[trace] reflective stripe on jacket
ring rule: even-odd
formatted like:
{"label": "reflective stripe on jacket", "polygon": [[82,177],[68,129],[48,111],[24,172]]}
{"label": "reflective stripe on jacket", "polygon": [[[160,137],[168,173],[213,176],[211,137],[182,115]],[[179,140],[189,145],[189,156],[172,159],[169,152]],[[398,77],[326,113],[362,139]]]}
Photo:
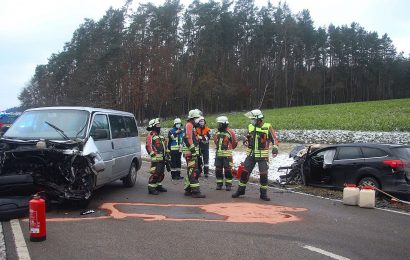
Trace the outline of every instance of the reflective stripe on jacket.
{"label": "reflective stripe on jacket", "polygon": [[236,136],[233,130],[229,128],[228,128],[224,131],[217,131],[214,136],[214,142],[216,146],[217,151],[216,152],[216,156],[219,157],[232,157],[232,150],[236,148],[237,144]]}
{"label": "reflective stripe on jacket", "polygon": [[262,158],[267,159],[269,156],[269,143],[271,142],[276,145],[279,144],[275,133],[270,123],[265,123],[260,127],[256,127],[251,124],[248,127],[248,131],[247,140],[248,142],[247,155],[252,155],[256,158]]}
{"label": "reflective stripe on jacket", "polygon": [[165,138],[161,135],[157,133],[154,130],[147,135],[146,142],[146,149],[151,158],[151,161],[156,162],[161,161],[164,159],[164,155],[166,150]]}
{"label": "reflective stripe on jacket", "polygon": [[[191,155],[191,153],[190,148],[193,147],[198,147],[199,142],[197,133],[195,128],[192,122],[190,121],[186,124],[185,129],[185,133],[183,137],[183,153],[186,157],[186,155]],[[195,154],[197,153],[193,154],[192,155],[197,155]]]}
{"label": "reflective stripe on jacket", "polygon": [[[176,127],[169,129],[168,135],[169,141],[168,146],[169,144],[169,150],[180,150],[180,149],[182,146],[184,131],[181,129],[174,128]],[[178,129],[181,132],[177,133],[176,133]]]}

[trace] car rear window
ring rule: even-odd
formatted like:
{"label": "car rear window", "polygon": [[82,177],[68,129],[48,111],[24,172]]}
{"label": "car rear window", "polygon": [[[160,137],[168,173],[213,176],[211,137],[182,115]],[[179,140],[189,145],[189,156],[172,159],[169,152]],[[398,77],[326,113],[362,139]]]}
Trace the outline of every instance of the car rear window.
{"label": "car rear window", "polygon": [[399,147],[395,148],[392,148],[392,149],[395,153],[399,157],[402,159],[404,159],[408,161],[410,161],[410,147]]}
{"label": "car rear window", "polygon": [[363,158],[362,151],[361,153],[360,147],[340,147],[339,150],[338,154],[336,159],[341,160],[350,159],[354,159]]}
{"label": "car rear window", "polygon": [[389,155],[384,151],[380,149],[376,148],[362,147],[362,151],[365,158],[380,157],[384,157]]}

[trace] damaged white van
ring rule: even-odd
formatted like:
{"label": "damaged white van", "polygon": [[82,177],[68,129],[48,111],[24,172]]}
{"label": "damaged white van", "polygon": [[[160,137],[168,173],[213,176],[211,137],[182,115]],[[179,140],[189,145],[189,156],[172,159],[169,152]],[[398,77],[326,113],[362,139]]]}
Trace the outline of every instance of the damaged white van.
{"label": "damaged white van", "polygon": [[0,189],[14,191],[19,187],[32,180],[33,184],[46,192],[48,196],[58,199],[88,201],[95,189],[107,183],[121,179],[125,187],[132,187],[136,183],[137,173],[141,166],[141,149],[136,121],[132,113],[104,109],[85,107],[46,107],[26,110],[8,130],[0,140]]}

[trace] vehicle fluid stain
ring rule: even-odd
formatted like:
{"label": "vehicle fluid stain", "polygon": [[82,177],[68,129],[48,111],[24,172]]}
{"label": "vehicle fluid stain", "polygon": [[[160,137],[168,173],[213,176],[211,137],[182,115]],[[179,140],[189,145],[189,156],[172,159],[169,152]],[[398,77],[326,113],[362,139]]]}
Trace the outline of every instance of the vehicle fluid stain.
{"label": "vehicle fluid stain", "polygon": [[100,206],[100,210],[108,212],[106,216],[74,218],[48,218],[47,222],[77,221],[86,220],[113,219],[136,218],[141,218],[146,221],[190,221],[213,222],[250,223],[260,223],[275,224],[288,222],[301,221],[302,219],[290,213],[295,212],[302,212],[308,210],[305,208],[297,208],[267,204],[245,203],[222,203],[198,205],[184,204],[158,204],[136,203],[105,203]]}

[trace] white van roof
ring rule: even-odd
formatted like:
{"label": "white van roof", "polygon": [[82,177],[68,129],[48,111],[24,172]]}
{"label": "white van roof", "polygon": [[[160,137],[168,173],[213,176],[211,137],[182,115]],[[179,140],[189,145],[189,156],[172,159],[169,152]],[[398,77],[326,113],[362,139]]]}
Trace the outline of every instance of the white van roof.
{"label": "white van roof", "polygon": [[128,112],[115,110],[109,109],[97,108],[89,107],[69,106],[55,106],[53,107],[43,107],[28,109],[26,111],[48,110],[58,109],[61,110],[65,110],[63,109],[70,110],[80,110],[87,111],[91,113],[96,112],[100,112],[113,114],[117,114],[126,115],[134,117],[134,116],[132,113]]}

